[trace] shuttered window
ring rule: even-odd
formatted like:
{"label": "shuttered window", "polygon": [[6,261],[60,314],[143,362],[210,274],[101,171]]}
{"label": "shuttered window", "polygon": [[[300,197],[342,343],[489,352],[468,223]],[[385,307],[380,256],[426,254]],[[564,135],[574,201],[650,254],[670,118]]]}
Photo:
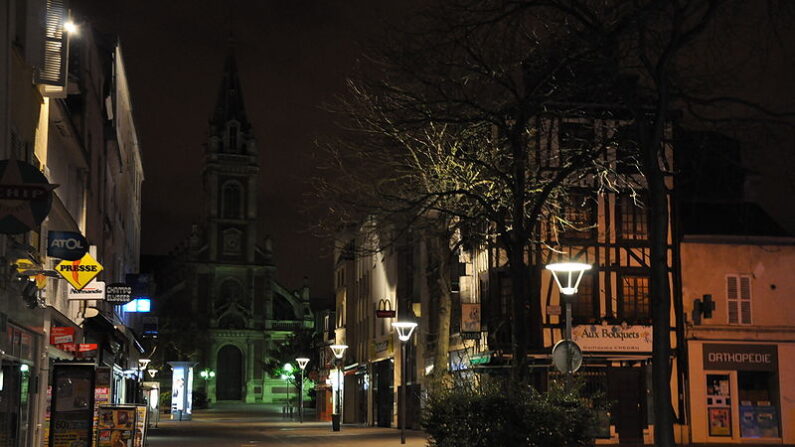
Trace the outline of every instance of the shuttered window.
{"label": "shuttered window", "polygon": [[67,38],[64,32],[64,25],[67,15],[67,11],[63,0],[47,0],[46,3],[44,52],[44,62],[38,74],[40,83],[49,85],[60,86],[64,86],[66,78],[67,46]]}
{"label": "shuttered window", "polygon": [[741,324],[748,325],[752,323],[751,314],[751,297],[750,276],[742,275],[727,275],[727,300],[728,324]]}

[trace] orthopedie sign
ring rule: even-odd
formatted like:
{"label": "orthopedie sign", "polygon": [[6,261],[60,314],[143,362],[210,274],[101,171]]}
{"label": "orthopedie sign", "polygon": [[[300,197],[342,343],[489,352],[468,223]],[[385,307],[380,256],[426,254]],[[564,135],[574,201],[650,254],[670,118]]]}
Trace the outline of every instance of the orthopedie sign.
{"label": "orthopedie sign", "polygon": [[68,300],[105,300],[105,282],[95,280],[90,283],[81,289],[76,289],[72,287],[68,287]]}
{"label": "orthopedie sign", "polygon": [[105,297],[106,302],[115,304],[116,305],[121,305],[129,303],[132,299],[132,293],[133,287],[124,283],[113,283],[106,286]]}
{"label": "orthopedie sign", "polygon": [[393,307],[391,301],[387,299],[380,299],[376,311],[376,318],[393,318],[396,316],[396,312]]}
{"label": "orthopedie sign", "polygon": [[777,346],[775,345],[737,344],[721,344],[705,343],[703,346],[703,361],[705,370],[729,370],[752,371],[769,371],[776,372],[778,369]]}
{"label": "orthopedie sign", "polygon": [[652,327],[637,325],[633,326],[617,325],[580,325],[572,328],[572,340],[578,344],[582,351],[609,352],[652,352]]}
{"label": "orthopedie sign", "polygon": [[47,252],[48,256],[61,259],[74,261],[79,260],[88,252],[89,244],[80,232],[65,231],[49,231],[48,238]]}

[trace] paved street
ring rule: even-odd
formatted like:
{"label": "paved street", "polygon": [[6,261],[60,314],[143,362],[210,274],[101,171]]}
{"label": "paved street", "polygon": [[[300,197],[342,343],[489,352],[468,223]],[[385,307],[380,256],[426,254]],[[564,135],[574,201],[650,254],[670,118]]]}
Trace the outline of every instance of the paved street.
{"label": "paved street", "polygon": [[[166,419],[169,415],[164,415],[159,427],[150,429],[147,446],[152,447],[176,447],[197,446],[230,447],[253,447],[277,445],[286,447],[312,445],[327,447],[365,447],[400,446],[400,431],[395,429],[343,425],[341,432],[332,432],[330,422],[319,422],[309,421],[302,424],[282,417],[277,408],[263,405],[237,405],[216,405],[214,409],[197,411],[192,421],[174,422]],[[407,431],[407,446],[416,447],[425,445],[424,435],[419,432]]]}

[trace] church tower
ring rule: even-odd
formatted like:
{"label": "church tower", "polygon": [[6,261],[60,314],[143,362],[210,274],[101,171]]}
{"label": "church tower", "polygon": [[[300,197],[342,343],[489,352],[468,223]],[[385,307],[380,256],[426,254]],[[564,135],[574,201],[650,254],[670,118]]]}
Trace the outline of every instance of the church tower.
{"label": "church tower", "polygon": [[210,136],[205,156],[204,185],[207,200],[205,209],[208,226],[209,257],[213,262],[254,263],[257,257],[268,257],[269,253],[257,253],[257,193],[259,168],[257,148],[250,123],[247,119],[234,52],[230,49],[225,65],[224,73],[215,108],[210,123]]}

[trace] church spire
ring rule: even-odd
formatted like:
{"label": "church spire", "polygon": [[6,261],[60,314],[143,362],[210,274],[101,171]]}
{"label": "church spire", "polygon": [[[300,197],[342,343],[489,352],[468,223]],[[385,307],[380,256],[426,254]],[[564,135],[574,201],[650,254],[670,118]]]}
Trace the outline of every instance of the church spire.
{"label": "church spire", "polygon": [[234,39],[230,36],[229,43],[229,47],[226,59],[223,78],[220,86],[219,93],[211,123],[216,129],[224,129],[230,121],[237,121],[241,130],[245,132],[249,129],[250,125],[246,116],[241,88],[234,50]]}

